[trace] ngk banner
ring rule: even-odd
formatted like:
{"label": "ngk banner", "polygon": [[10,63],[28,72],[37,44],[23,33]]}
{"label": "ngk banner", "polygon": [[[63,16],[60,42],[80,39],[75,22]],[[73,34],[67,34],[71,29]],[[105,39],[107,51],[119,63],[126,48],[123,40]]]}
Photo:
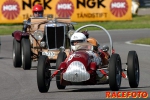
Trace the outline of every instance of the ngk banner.
{"label": "ngk banner", "polygon": [[108,21],[112,20],[110,21],[119,20],[130,20],[132,19],[131,8],[131,0],[78,0],[74,1],[72,0],[74,5],[75,5],[76,8],[75,9],[71,17],[72,21]]}
{"label": "ngk banner", "polygon": [[22,23],[23,21],[23,20],[27,19],[32,16],[32,9],[34,4],[41,3],[44,8],[44,16],[48,16],[46,15],[51,14],[56,18],[71,18],[72,21],[80,22],[87,21],[105,21],[124,20],[130,20],[132,19],[131,8],[131,0],[1,0],[0,5],[1,8],[0,13],[0,23]]}

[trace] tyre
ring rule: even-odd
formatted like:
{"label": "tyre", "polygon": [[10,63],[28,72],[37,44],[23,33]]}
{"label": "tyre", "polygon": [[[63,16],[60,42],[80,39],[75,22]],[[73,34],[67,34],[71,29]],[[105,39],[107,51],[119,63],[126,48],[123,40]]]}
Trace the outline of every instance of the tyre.
{"label": "tyre", "polygon": [[40,56],[38,60],[37,73],[37,82],[39,91],[42,93],[48,92],[50,85],[51,78],[50,80],[51,75],[51,71],[49,71],[50,65],[50,63],[47,56],[43,55],[44,56]]}
{"label": "tyre", "polygon": [[121,77],[122,69],[121,59],[119,55],[120,54],[112,54],[110,58],[109,65],[109,85],[111,90],[114,91],[118,91],[120,88],[122,76]]}
{"label": "tyre", "polygon": [[13,63],[14,67],[17,67],[15,68],[20,67],[21,67],[22,63],[21,56],[21,43],[14,38],[13,41],[13,52],[12,57],[13,55],[12,59],[13,57]]}
{"label": "tyre", "polygon": [[[59,52],[56,62],[56,68],[57,70],[60,65],[62,61],[63,62],[67,57],[66,53],[64,52]],[[66,86],[61,85],[60,82],[60,72],[58,72],[58,74],[56,76],[56,84],[58,89],[65,89]]]}
{"label": "tyre", "polygon": [[140,72],[139,63],[138,56],[136,52],[137,51],[129,51],[127,59],[127,67],[128,65],[127,69],[127,73],[129,84],[131,88],[137,88],[139,84]]}
{"label": "tyre", "polygon": [[24,37],[21,41],[21,49],[22,61],[22,65],[24,70],[30,70],[31,68],[31,51],[30,40],[25,38]]}

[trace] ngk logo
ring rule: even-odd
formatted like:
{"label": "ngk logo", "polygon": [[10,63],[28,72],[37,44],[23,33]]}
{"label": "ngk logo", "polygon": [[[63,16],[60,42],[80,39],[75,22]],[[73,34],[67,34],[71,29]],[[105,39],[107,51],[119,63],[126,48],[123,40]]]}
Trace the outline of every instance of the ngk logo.
{"label": "ngk logo", "polygon": [[125,2],[120,2],[116,3],[112,3],[111,5],[111,8],[125,8]]}
{"label": "ngk logo", "polygon": [[17,11],[17,5],[7,5],[3,6],[3,11],[8,11],[6,10],[11,11]]}
{"label": "ngk logo", "polygon": [[114,16],[118,17],[122,17],[127,13],[128,9],[128,5],[126,1],[127,0],[112,0],[110,7],[111,12]]}
{"label": "ngk logo", "polygon": [[3,16],[8,19],[11,20],[12,20],[18,17],[18,16],[20,12],[20,8],[18,3],[14,0],[6,0],[3,4],[1,9],[2,11]]}
{"label": "ngk logo", "polygon": [[57,3],[56,8],[56,13],[57,13],[59,17],[64,18],[69,18],[72,14],[74,10],[74,8],[73,3],[69,0],[61,0]]}
{"label": "ngk logo", "polygon": [[67,10],[65,9],[71,10],[72,8],[71,9],[72,4],[58,4],[57,8],[58,10],[62,9]]}

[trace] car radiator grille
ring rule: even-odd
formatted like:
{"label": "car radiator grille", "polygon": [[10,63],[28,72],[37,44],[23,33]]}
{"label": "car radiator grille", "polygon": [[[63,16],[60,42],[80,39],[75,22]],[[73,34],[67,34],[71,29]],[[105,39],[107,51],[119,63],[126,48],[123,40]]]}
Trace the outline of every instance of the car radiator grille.
{"label": "car radiator grille", "polygon": [[62,26],[60,27],[47,27],[47,41],[49,49],[60,48],[62,45],[63,47],[64,41],[64,27]]}

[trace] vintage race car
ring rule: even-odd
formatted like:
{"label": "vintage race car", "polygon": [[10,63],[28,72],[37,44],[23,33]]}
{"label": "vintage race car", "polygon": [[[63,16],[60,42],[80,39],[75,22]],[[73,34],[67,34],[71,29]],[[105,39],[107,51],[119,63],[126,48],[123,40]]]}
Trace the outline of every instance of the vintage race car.
{"label": "vintage race car", "polygon": [[33,61],[37,61],[40,55],[45,55],[50,59],[51,63],[55,63],[59,52],[60,47],[65,47],[65,51],[67,55],[69,54],[70,50],[70,43],[69,36],[67,33],[72,30],[74,30],[74,27],[72,22],[70,22],[70,19],[54,19],[46,17],[47,18],[36,18],[32,17],[31,19],[30,17],[30,22],[24,22],[24,23],[27,27],[26,31],[16,31],[12,33],[13,38],[14,36],[13,43],[13,61],[14,67],[19,67],[23,66],[24,71],[25,70],[29,70],[31,68],[32,62]]}
{"label": "vintage race car", "polygon": [[[106,29],[101,26],[93,24],[89,24],[81,27],[74,32],[78,32],[82,29],[88,27],[97,27],[105,31],[106,34],[108,35],[110,44],[109,49],[110,58],[108,58],[108,64],[104,66],[100,67],[97,67],[96,62],[93,62],[92,57],[86,52],[89,51],[93,51],[93,47],[91,44],[87,43],[80,43],[75,46],[76,50],[74,52],[70,52],[70,53],[69,57],[64,51],[59,52],[56,63],[56,67],[57,69],[51,74],[52,69],[51,68],[50,61],[47,56],[44,55],[39,58],[37,70],[37,82],[38,88],[41,93],[48,92],[50,85],[50,83],[55,76],[56,76],[56,84],[58,89],[65,89],[66,86],[71,85],[92,85],[109,84],[111,90],[114,91],[118,91],[120,88],[122,77],[126,79],[128,79],[130,87],[133,88],[137,88],[139,84],[139,79],[140,73],[138,57],[136,51],[130,51],[128,52],[127,63],[126,62],[127,68],[122,68],[122,64],[121,59],[119,54],[115,53],[111,37],[109,33]],[[127,75],[123,72],[127,70]]]}

